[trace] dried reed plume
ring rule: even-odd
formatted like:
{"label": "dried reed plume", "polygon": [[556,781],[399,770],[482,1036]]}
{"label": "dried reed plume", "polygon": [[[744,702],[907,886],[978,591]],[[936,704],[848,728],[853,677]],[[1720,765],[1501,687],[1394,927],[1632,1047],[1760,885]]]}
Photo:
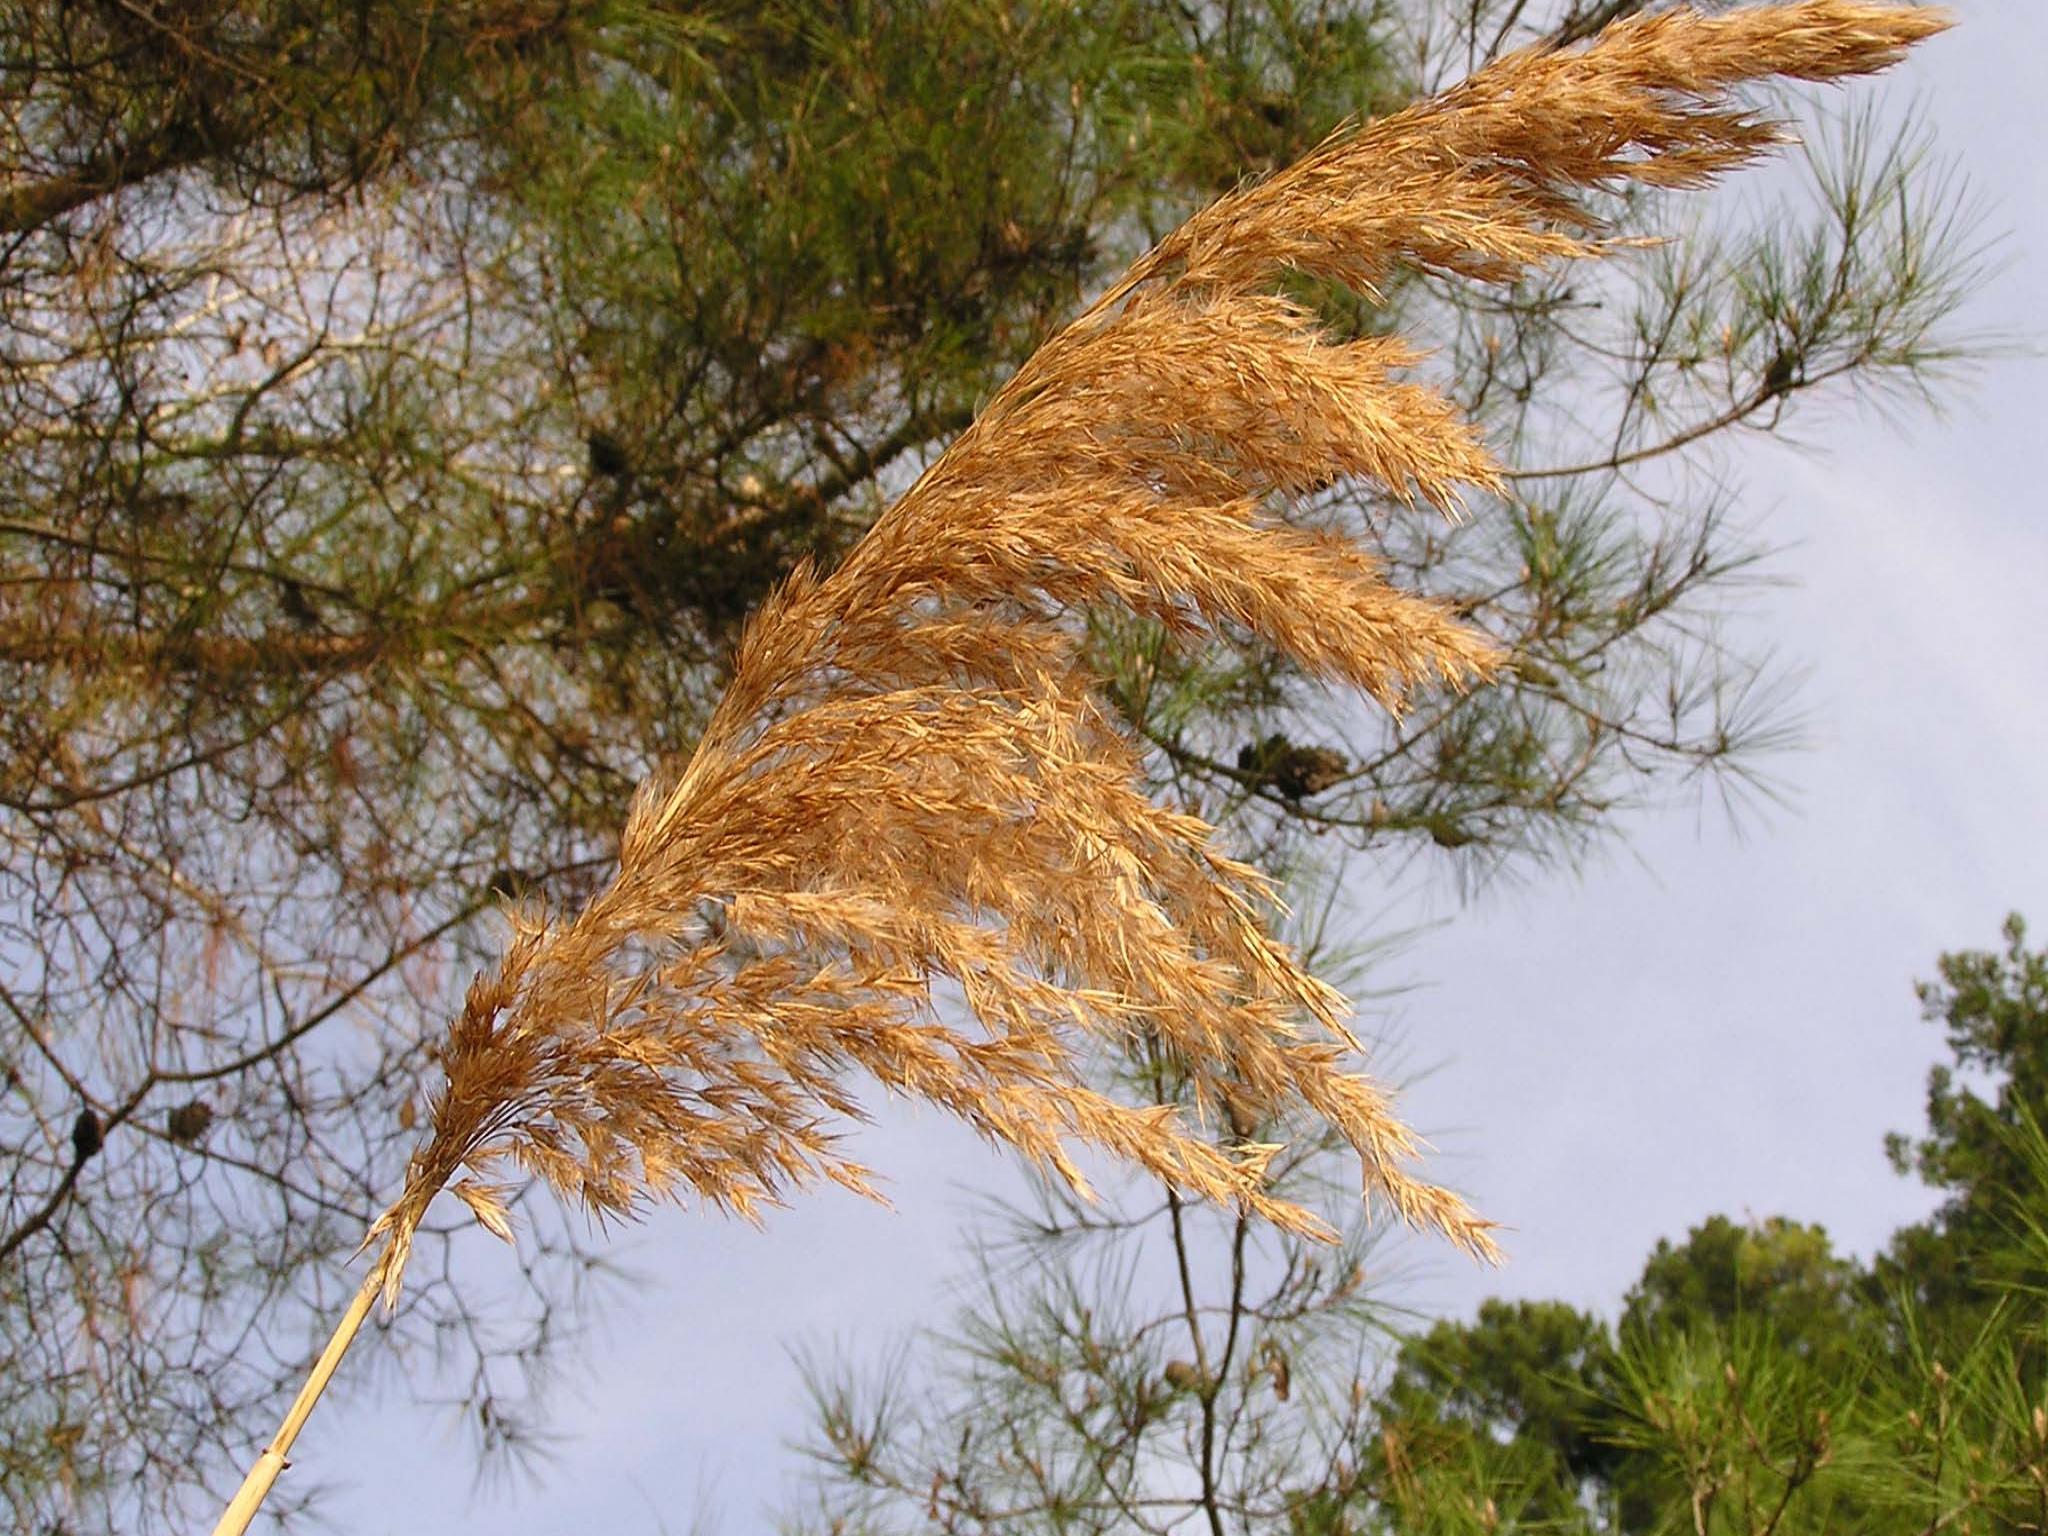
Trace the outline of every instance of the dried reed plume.
{"label": "dried reed plume", "polygon": [[[510,1235],[498,1173],[507,1162],[605,1218],[684,1193],[746,1215],[820,1175],[869,1193],[868,1173],[836,1151],[830,1121],[860,1115],[851,1070],[950,1111],[1081,1189],[1069,1148],[1087,1144],[1195,1194],[1318,1236],[1319,1219],[1265,1189],[1271,1144],[1217,1144],[1170,1106],[1128,1106],[1087,1087],[1086,1054],[1150,1035],[1189,1075],[1198,1112],[1234,1126],[1305,1107],[1359,1151],[1368,1195],[1481,1256],[1494,1254],[1485,1221],[1403,1168],[1416,1144],[1372,1082],[1346,1069],[1345,1003],[1268,934],[1274,892],[1257,871],[1216,851],[1209,826],[1144,794],[1139,756],[1085,666],[1073,614],[1113,605],[1187,633],[1248,634],[1396,709],[1409,689],[1484,679],[1495,652],[1440,604],[1392,588],[1358,547],[1285,521],[1288,502],[1351,475],[1452,512],[1460,483],[1497,487],[1497,466],[1447,399],[1398,375],[1418,354],[1391,337],[1337,342],[1279,285],[1291,273],[1368,292],[1398,264],[1488,281],[1601,249],[1582,188],[1697,184],[1760,153],[1778,134],[1727,94],[1759,77],[1828,78],[1879,69],[1946,24],[1936,13],[1842,0],[1805,0],[1708,19],[1686,10],[1616,23],[1588,47],[1512,54],[1436,99],[1331,138],[1293,167],[1225,197],[1170,236],[1031,360],[828,577],[802,567],[755,616],[738,647],[731,684],[688,764],[643,786],[624,830],[616,879],[574,917],[523,915],[498,972],[475,981],[442,1052],[446,1078],[401,1196],[371,1229],[384,1248],[351,1316],[397,1294],[411,1238],[431,1199],[450,1183],[487,1227]],[[934,977],[958,983],[979,1028],[943,1024],[931,1008]],[[265,1456],[280,1461],[309,1397]]]}

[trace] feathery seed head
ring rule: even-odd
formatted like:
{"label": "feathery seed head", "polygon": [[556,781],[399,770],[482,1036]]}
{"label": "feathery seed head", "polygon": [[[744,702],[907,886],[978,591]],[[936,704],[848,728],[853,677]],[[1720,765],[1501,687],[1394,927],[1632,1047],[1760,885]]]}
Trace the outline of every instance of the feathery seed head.
{"label": "feathery seed head", "polygon": [[[1468,686],[1497,664],[1496,648],[1438,602],[1394,588],[1360,548],[1288,522],[1289,501],[1347,475],[1452,512],[1460,485],[1497,486],[1497,470],[1472,428],[1430,386],[1400,377],[1417,356],[1397,340],[1333,341],[1280,286],[1291,273],[1368,292],[1399,264],[1488,282],[1604,249],[1582,191],[1627,182],[1691,185],[1754,157],[1777,137],[1727,93],[1772,74],[1819,80],[1881,68],[1946,23],[1936,12],[1840,0],[1804,0],[1708,18],[1685,9],[1622,21],[1582,48],[1512,54],[1439,97],[1329,139],[1294,166],[1227,196],[1168,237],[1030,361],[829,576],[800,567],[746,628],[727,693],[689,763],[644,785],[624,830],[616,879],[578,914],[522,923],[497,972],[475,982],[442,1054],[447,1077],[401,1198],[376,1224],[387,1295],[395,1295],[410,1238],[431,1197],[467,1168],[457,1192],[492,1231],[510,1231],[492,1171],[507,1160],[606,1218],[684,1192],[747,1217],[818,1176],[873,1195],[867,1171],[836,1151],[829,1123],[861,1114],[853,1077],[941,1106],[1082,1190],[1070,1147],[1087,1144],[1197,1194],[1320,1236],[1319,1219],[1265,1189],[1271,1144],[1216,1144],[1169,1106],[1125,1105],[1086,1086],[1087,1052],[1147,1036],[1186,1069],[1199,1112],[1246,1125],[1300,1106],[1335,1127],[1362,1157],[1367,1194],[1480,1255],[1494,1254],[1486,1221],[1406,1170],[1418,1146],[1373,1083],[1346,1067],[1345,1002],[1269,935],[1273,887],[1214,846],[1211,827],[1144,794],[1138,753],[1084,666],[1075,615],[1120,607],[1178,632],[1245,632],[1394,709],[1416,688]],[[932,1009],[935,976],[960,986],[974,1023],[955,1028]]]}

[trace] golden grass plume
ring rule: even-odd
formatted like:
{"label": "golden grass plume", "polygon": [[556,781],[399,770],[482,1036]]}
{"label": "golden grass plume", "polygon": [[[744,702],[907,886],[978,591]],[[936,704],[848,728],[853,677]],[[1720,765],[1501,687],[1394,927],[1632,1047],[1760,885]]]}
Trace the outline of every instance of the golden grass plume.
{"label": "golden grass plume", "polygon": [[[1465,686],[1488,675],[1495,651],[1440,604],[1393,588],[1359,547],[1288,523],[1290,501],[1352,475],[1452,512],[1460,485],[1499,486],[1497,466],[1448,400],[1400,374],[1418,355],[1394,338],[1333,339],[1281,285],[1295,275],[1367,292],[1398,264],[1489,282],[1602,249],[1583,191],[1622,184],[1695,185],[1767,149],[1777,131],[1732,98],[1733,87],[1770,76],[1823,79],[1878,70],[1948,23],[1938,11],[1846,0],[1801,0],[1706,18],[1686,8],[1616,22],[1588,46],[1510,54],[1439,97],[1331,137],[1294,166],[1225,197],[1170,235],[1025,365],[829,577],[800,568],[752,619],[728,688],[688,764],[643,785],[624,829],[616,878],[571,917],[523,913],[500,967],[474,983],[441,1051],[446,1076],[401,1194],[364,1240],[383,1249],[296,1400],[215,1529],[243,1533],[375,1299],[396,1300],[413,1235],[434,1195],[451,1186],[488,1229],[511,1236],[499,1175],[507,1162],[605,1217],[686,1193],[744,1215],[821,1176],[873,1194],[867,1172],[836,1150],[832,1121],[861,1114],[853,1077],[943,1107],[1082,1190],[1077,1143],[1298,1233],[1324,1235],[1319,1219],[1265,1187],[1273,1145],[1215,1142],[1169,1106],[1127,1106],[1089,1087],[1088,1054],[1143,1034],[1169,1049],[1192,1083],[1198,1112],[1238,1126],[1306,1109],[1359,1151],[1367,1196],[1483,1257],[1495,1256],[1488,1222],[1406,1169],[1418,1146],[1370,1080],[1346,1068],[1345,1001],[1270,936],[1271,884],[1215,847],[1211,827],[1144,794],[1140,755],[1087,670],[1076,613],[1119,606],[1180,633],[1249,634],[1394,709],[1417,686]],[[975,1024],[955,1029],[932,1009],[934,979],[958,983]]]}
{"label": "golden grass plume", "polygon": [[[1290,273],[1371,291],[1399,263],[1488,282],[1601,249],[1583,191],[1626,182],[1693,185],[1755,156],[1778,137],[1730,89],[1769,75],[1819,79],[1876,70],[1946,23],[1936,12],[1843,0],[1803,0],[1707,19],[1686,9],[1620,22],[1584,48],[1514,53],[1437,98],[1332,137],[1293,167],[1233,193],[1184,224],[1039,351],[829,576],[800,568],[747,627],[728,690],[688,764],[643,786],[624,830],[616,879],[573,916],[524,915],[500,967],[473,985],[442,1053],[447,1076],[401,1197],[372,1229],[387,1300],[427,1203],[450,1182],[488,1227],[509,1232],[498,1178],[508,1163],[606,1217],[686,1194],[744,1215],[819,1176],[871,1193],[867,1172],[836,1150],[832,1121],[860,1114],[853,1078],[944,1108],[1081,1189],[1071,1148],[1088,1145],[1196,1194],[1314,1235],[1320,1220],[1265,1188],[1271,1144],[1217,1145],[1171,1107],[1126,1105],[1088,1087],[1087,1053],[1150,1031],[1189,1072],[1198,1107],[1234,1124],[1304,1107],[1336,1128],[1362,1157],[1366,1189],[1406,1220],[1490,1257],[1487,1222],[1407,1170],[1417,1145],[1374,1084],[1346,1067],[1345,1003],[1268,933],[1274,893],[1257,871],[1218,852],[1209,826],[1144,794],[1139,753],[1086,668],[1073,615],[1115,605],[1183,632],[1247,633],[1395,708],[1410,689],[1483,680],[1494,651],[1438,603],[1395,589],[1356,546],[1288,523],[1289,500],[1353,475],[1451,512],[1460,485],[1497,486],[1496,464],[1450,402],[1402,373],[1418,355],[1396,338],[1335,341],[1280,284]],[[932,983],[954,980],[975,1017],[957,1028],[932,1009]]]}

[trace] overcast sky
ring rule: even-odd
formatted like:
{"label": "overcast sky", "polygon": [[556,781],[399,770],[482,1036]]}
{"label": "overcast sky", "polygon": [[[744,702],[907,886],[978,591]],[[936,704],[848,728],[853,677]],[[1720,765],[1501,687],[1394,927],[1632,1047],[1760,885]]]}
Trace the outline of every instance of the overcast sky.
{"label": "overcast sky", "polygon": [[[1553,1296],[1610,1312],[1652,1244],[1718,1212],[1822,1221],[1845,1249],[1865,1255],[1932,1202],[1884,1164],[1883,1133],[1920,1126],[1925,1072],[1942,1052],[1911,991],[1943,949],[1991,947],[2006,911],[2029,912],[2048,937],[2048,525],[2039,507],[2048,364],[2029,356],[1988,364],[1940,419],[1839,410],[1802,417],[1805,455],[1764,446],[1743,456],[1746,511],[1789,549],[1758,633],[1805,667],[1809,746],[1775,765],[1793,800],[1744,819],[1739,839],[1716,810],[1645,816],[1622,849],[1578,878],[1538,879],[1461,906],[1448,890],[1403,894],[1399,922],[1441,919],[1393,967],[1418,985],[1393,1011],[1409,1063],[1433,1066],[1404,1104],[1440,1147],[1439,1173],[1508,1227],[1509,1265],[1491,1274],[1416,1246],[1406,1302],[1455,1316],[1486,1295]],[[1012,1177],[965,1134],[930,1117],[887,1125],[863,1146],[890,1176],[895,1212],[824,1193],[776,1216],[766,1232],[668,1211],[626,1244],[651,1283],[612,1310],[554,1416],[567,1441],[538,1491],[474,1493],[463,1435],[443,1410],[409,1407],[398,1393],[318,1413],[298,1449],[301,1468],[354,1485],[328,1508],[341,1529],[364,1532],[682,1532],[702,1510],[727,1534],[758,1529],[798,1464],[784,1443],[807,1427],[791,1346],[881,1342],[946,1314],[970,1186]],[[2004,271],[1979,294],[1968,323],[2039,342],[2048,245],[2048,11],[2039,0],[1962,0],[1963,26],[1923,47],[1884,89],[1890,110],[1917,99],[2006,232]]]}

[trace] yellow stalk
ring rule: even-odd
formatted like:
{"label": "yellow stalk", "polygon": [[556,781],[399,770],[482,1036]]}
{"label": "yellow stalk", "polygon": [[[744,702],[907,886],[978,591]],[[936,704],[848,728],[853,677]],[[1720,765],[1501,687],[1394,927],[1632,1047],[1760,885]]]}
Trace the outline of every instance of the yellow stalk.
{"label": "yellow stalk", "polygon": [[286,1456],[378,1296],[382,1285],[382,1267],[373,1266],[270,1442],[252,1468],[213,1531],[213,1536],[242,1536],[280,1473],[289,1465]]}

